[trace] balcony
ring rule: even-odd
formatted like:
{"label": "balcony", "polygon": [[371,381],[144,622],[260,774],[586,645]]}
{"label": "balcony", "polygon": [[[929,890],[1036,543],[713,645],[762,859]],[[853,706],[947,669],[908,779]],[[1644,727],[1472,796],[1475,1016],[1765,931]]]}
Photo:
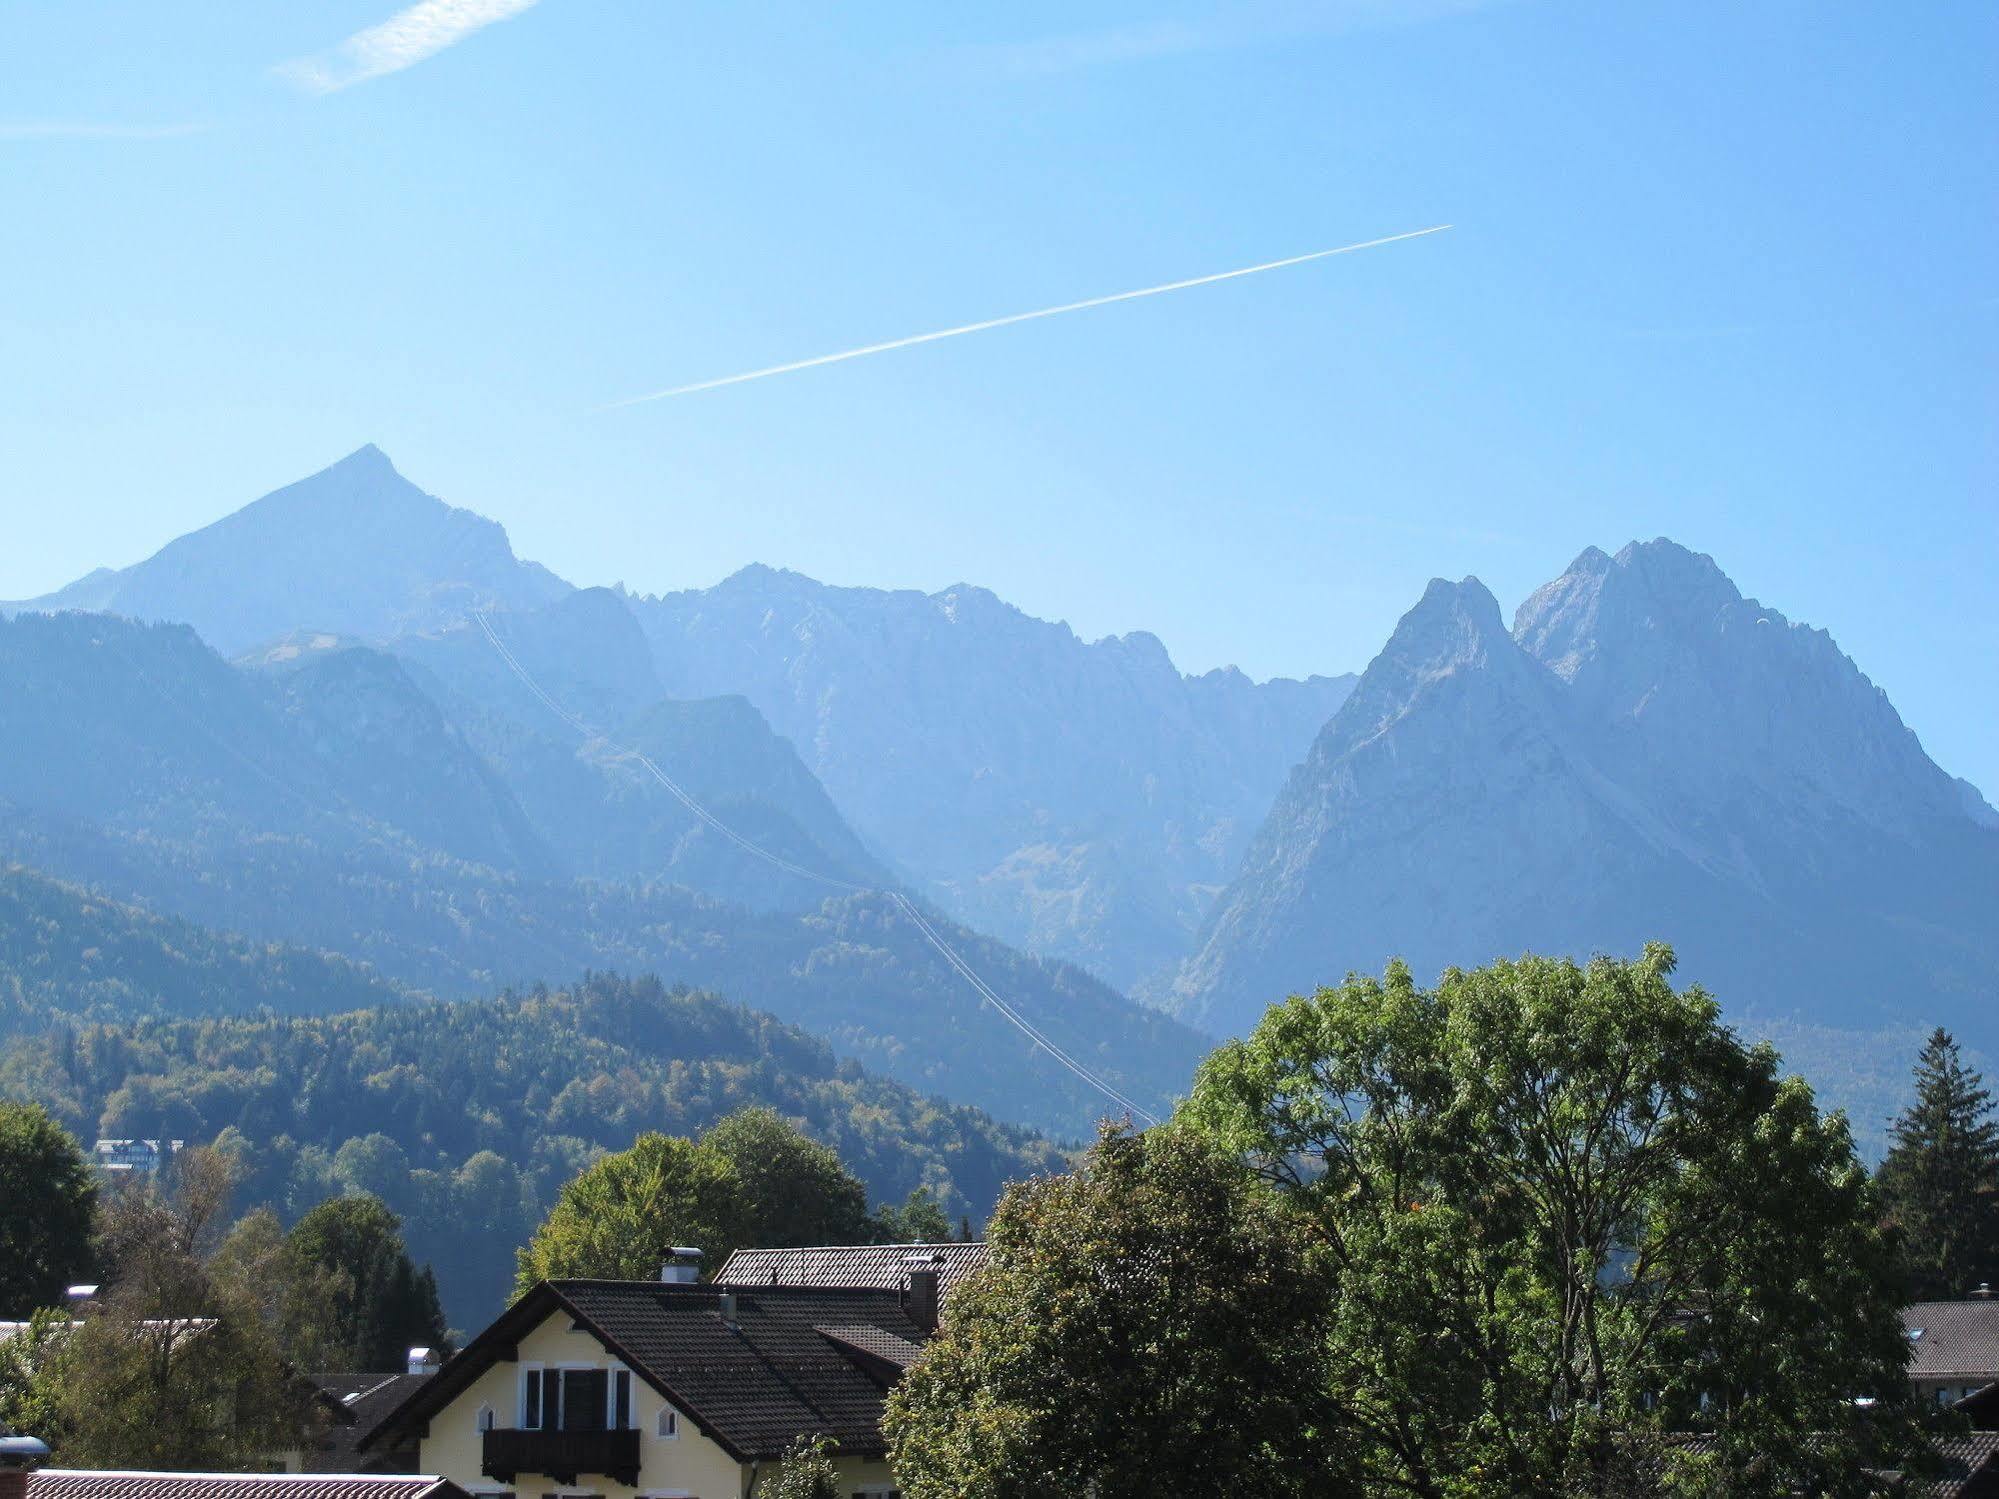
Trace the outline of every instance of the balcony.
{"label": "balcony", "polygon": [[520,1473],[545,1475],[560,1485],[577,1484],[583,1475],[601,1475],[627,1487],[637,1486],[640,1464],[640,1433],[635,1427],[619,1430],[531,1430],[494,1428],[483,1433],[482,1474],[510,1485]]}

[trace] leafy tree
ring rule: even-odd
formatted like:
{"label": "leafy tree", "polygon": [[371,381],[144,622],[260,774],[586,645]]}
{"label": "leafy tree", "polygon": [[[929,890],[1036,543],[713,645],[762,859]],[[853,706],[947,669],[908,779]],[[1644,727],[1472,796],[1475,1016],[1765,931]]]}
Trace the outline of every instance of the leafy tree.
{"label": "leafy tree", "polygon": [[834,1150],[813,1140],[769,1108],[741,1109],[718,1122],[702,1138],[702,1144],[729,1162],[743,1188],[751,1217],[750,1236],[759,1246],[778,1247],[864,1243],[872,1236],[864,1184],[847,1170]]}
{"label": "leafy tree", "polygon": [[[933,1194],[917,1187],[900,1206],[878,1205],[873,1216],[873,1236],[882,1243],[935,1243],[948,1241],[951,1236],[950,1219]],[[969,1242],[969,1221],[965,1225],[965,1238]]]}
{"label": "leafy tree", "polygon": [[353,1279],[345,1270],[323,1267],[292,1251],[278,1216],[268,1208],[257,1208],[240,1219],[223,1238],[209,1262],[209,1271],[244,1307],[255,1309],[291,1368],[303,1371],[348,1370],[359,1366],[344,1347],[337,1315],[343,1299],[352,1297]]}
{"label": "leafy tree", "polygon": [[1981,1282],[1999,1280],[1999,1123],[1995,1122],[1992,1096],[1978,1073],[1963,1063],[1957,1041],[1940,1027],[1928,1039],[1915,1068],[1916,1098],[1891,1126],[1892,1145],[1875,1179],[1886,1211],[1900,1232],[1911,1299],[1940,1299],[1964,1296]]}
{"label": "leafy tree", "polygon": [[828,1437],[800,1434],[790,1445],[776,1473],[758,1482],[755,1499],[841,1499],[837,1470],[830,1455],[835,1443]]}
{"label": "leafy tree", "polygon": [[[1802,1081],[1779,1078],[1770,1048],[1744,1049],[1700,989],[1671,989],[1672,952],[1655,944],[1637,962],[1524,960],[1446,974],[1434,992],[1417,988],[1404,965],[1274,1006],[1248,1039],[1222,1047],[1202,1068],[1180,1119],[1255,1170],[1321,1225],[1337,1273],[1324,1381],[1362,1447],[1368,1486],[1412,1495],[1632,1493],[1648,1468],[1668,1492],[1849,1495],[1869,1492],[1865,1469],[1917,1446],[1893,1255],[1841,1116],[1821,1117]],[[1712,1435],[1698,1452],[1666,1438],[1688,1430]]]}
{"label": "leafy tree", "polygon": [[0,1430],[10,1429],[36,1436],[58,1451],[66,1447],[67,1419],[61,1399],[63,1383],[62,1357],[68,1342],[72,1322],[66,1310],[47,1308],[37,1310],[15,1335],[0,1340]]}
{"label": "leafy tree", "polygon": [[106,1203],[101,1217],[101,1252],[111,1280],[100,1305],[67,1335],[59,1358],[61,1459],[72,1466],[150,1469],[235,1469],[266,1461],[271,1453],[301,1444],[312,1418],[308,1393],[286,1363],[256,1304],[228,1277],[214,1273],[210,1264],[230,1190],[226,1163],[210,1151],[195,1148],[178,1157],[171,1194],[149,1180],[129,1181]]}
{"label": "leafy tree", "polygon": [[26,1318],[35,1309],[62,1305],[65,1288],[88,1272],[91,1261],[91,1234],[97,1193],[91,1171],[75,1141],[38,1105],[0,1101],[0,1317]]}
{"label": "leafy tree", "polygon": [[704,1266],[712,1273],[745,1238],[753,1217],[749,1198],[733,1165],[720,1151],[683,1139],[647,1132],[627,1150],[602,1158],[564,1186],[552,1211],[517,1255],[516,1295],[544,1279],[586,1277],[641,1279],[657,1276],[664,1251],[679,1244],[702,1249]]}
{"label": "leafy tree", "polygon": [[1090,1494],[1105,1499],[1166,1493],[1312,1495],[1337,1492],[1342,1435],[1332,1428],[1320,1372],[1327,1289],[1323,1255],[1305,1219],[1254,1180],[1240,1164],[1190,1135],[1160,1130],[1132,1137],[1107,1128],[1073,1174],[1035,1179],[1009,1187],[987,1227],[991,1261],[952,1291],[942,1335],[927,1347],[890,1399],[885,1424],[901,1489],[913,1499],[990,1499],[1034,1493]]}
{"label": "leafy tree", "polygon": [[290,1280],[295,1284],[321,1279],[332,1284],[330,1356],[341,1369],[391,1371],[402,1369],[408,1349],[417,1346],[444,1349],[448,1334],[431,1269],[414,1265],[404,1243],[400,1219],[379,1200],[364,1194],[328,1199],[305,1215],[292,1229],[284,1246]]}

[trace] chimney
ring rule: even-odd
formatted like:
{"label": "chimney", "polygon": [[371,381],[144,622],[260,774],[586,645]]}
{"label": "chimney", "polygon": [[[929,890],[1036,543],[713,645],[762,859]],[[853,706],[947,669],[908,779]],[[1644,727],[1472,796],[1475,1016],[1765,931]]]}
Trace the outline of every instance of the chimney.
{"label": "chimney", "polygon": [[43,1465],[49,1455],[49,1448],[37,1438],[12,1434],[5,1425],[0,1425],[0,1499],[26,1499],[30,1474]]}
{"label": "chimney", "polygon": [[441,1359],[437,1349],[419,1346],[408,1349],[407,1354],[406,1373],[413,1375],[427,1375],[436,1373],[441,1365]]}
{"label": "chimney", "polygon": [[926,1256],[912,1256],[906,1259],[907,1291],[906,1306],[912,1321],[926,1334],[934,1333],[939,1325],[941,1271],[943,1263],[942,1255],[933,1254]]}
{"label": "chimney", "polygon": [[738,1308],[736,1293],[732,1290],[724,1290],[719,1299],[718,1313],[722,1322],[732,1327],[736,1325]]}
{"label": "chimney", "polygon": [[1980,1282],[1977,1287],[1969,1293],[1970,1299],[1983,1300],[1990,1300],[1994,1298],[1994,1291],[1989,1282]]}
{"label": "chimney", "polygon": [[669,1250],[660,1271],[660,1282],[668,1284],[694,1284],[699,1281],[702,1252],[698,1247],[676,1246]]}

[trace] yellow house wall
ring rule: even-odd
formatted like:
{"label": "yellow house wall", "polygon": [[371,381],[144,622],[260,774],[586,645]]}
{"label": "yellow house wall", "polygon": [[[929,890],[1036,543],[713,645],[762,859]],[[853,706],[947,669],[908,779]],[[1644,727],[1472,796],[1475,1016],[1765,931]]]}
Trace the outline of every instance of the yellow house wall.
{"label": "yellow house wall", "polygon": [[[481,1407],[491,1406],[496,1427],[509,1428],[519,1425],[521,1374],[531,1366],[611,1368],[620,1367],[593,1335],[573,1330],[567,1313],[555,1313],[519,1342],[517,1363],[498,1362],[430,1421],[429,1434],[420,1441],[420,1471],[449,1478],[475,1495],[496,1493],[508,1487],[482,1475],[483,1442],[477,1421]],[[547,1475],[518,1474],[510,1488],[524,1499],[546,1495],[603,1495],[607,1499],[662,1499],[666,1496],[690,1496],[694,1499],[743,1499],[752,1473],[701,1432],[684,1412],[679,1414],[677,1438],[663,1439],[655,1436],[658,1413],[668,1403],[635,1373],[632,1382],[633,1419],[641,1434],[639,1484],[633,1488],[613,1482],[607,1475],[580,1474],[576,1486],[559,1486]],[[864,1486],[885,1488],[893,1482],[887,1463],[879,1459],[841,1459],[837,1463],[843,1494]],[[764,1463],[757,1476],[769,1477],[779,1464]]]}

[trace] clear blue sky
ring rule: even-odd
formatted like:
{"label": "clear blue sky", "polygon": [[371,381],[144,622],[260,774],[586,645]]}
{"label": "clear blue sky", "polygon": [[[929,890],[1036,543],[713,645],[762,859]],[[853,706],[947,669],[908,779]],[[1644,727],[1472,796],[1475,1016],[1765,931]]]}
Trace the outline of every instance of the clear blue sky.
{"label": "clear blue sky", "polygon": [[[706,584],[754,559],[842,582],[935,588],[968,579],[1088,635],[1149,628],[1192,670],[1232,661],[1258,675],[1361,668],[1430,576],[1477,573],[1509,607],[1583,548],[1664,534],[1714,555],[1747,593],[1833,632],[1949,768],[1999,796],[1999,359],[1999,9],[1980,3],[1478,3],[855,5],[541,0],[404,69],[361,81],[341,39],[395,16],[399,1],[21,3],[0,9],[0,516],[0,598],[38,593],[100,563],[130,563],[171,537],[373,440],[423,487],[505,521],[519,549],[573,579],[656,590]],[[1446,236],[655,405],[599,410],[639,391],[1446,221]]]}

